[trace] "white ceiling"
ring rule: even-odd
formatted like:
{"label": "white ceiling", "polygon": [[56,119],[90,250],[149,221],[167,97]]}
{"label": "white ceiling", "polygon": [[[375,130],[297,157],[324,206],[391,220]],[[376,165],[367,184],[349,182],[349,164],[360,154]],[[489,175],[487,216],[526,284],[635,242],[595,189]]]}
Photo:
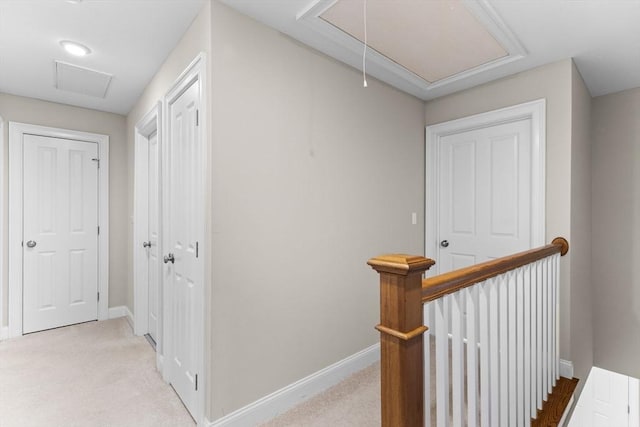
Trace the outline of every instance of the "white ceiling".
{"label": "white ceiling", "polygon": [[[15,94],[122,114],[127,114],[159,67],[207,0],[85,0],[76,4],[63,0],[0,0],[0,92]],[[640,86],[640,0],[461,0],[511,53],[508,59],[485,69],[459,75],[430,85],[397,64],[384,65],[384,61],[376,61],[376,52],[369,52],[367,73],[423,99],[431,99],[564,58],[573,57],[592,95],[596,96]],[[334,0],[221,0],[226,4],[358,69],[362,68],[362,43],[346,34],[341,37],[318,30],[317,19],[307,12],[315,8],[319,14],[332,4]],[[114,75],[104,99],[55,89],[55,60]],[[84,59],[70,56],[58,44],[62,39],[79,40],[94,51]],[[424,16],[424,25],[430,25],[429,16]],[[442,0],[393,0],[410,2]],[[391,0],[367,0],[371,2]]]}
{"label": "white ceiling", "polygon": [[[0,92],[24,96],[122,114],[128,113],[152,77],[194,19],[206,0],[85,0],[76,4],[63,0],[0,0]],[[58,90],[55,86],[55,60],[114,75],[104,98]],[[87,46],[93,51],[89,56],[79,58],[66,53],[58,43],[62,40],[74,40]]]}
{"label": "white ceiling", "polygon": [[[574,59],[592,95],[597,96],[640,86],[640,0],[461,0],[465,5],[511,53],[509,59],[432,84],[388,61],[382,61],[373,53],[367,63],[367,73],[422,99],[428,100],[545,64],[568,58]],[[335,28],[329,30],[318,16],[336,0],[221,0],[226,4],[315,48],[358,69],[362,69],[362,42]],[[406,3],[444,0],[393,0]],[[423,16],[424,25],[431,25],[429,16]],[[391,0],[367,0],[371,3]]]}

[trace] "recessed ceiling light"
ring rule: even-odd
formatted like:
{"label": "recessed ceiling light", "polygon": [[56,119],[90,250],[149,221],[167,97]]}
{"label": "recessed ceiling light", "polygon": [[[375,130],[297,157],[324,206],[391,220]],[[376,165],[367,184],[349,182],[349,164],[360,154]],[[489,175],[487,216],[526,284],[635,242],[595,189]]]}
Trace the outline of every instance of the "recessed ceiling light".
{"label": "recessed ceiling light", "polygon": [[68,3],[77,4],[83,1],[81,0],[67,0]]}
{"label": "recessed ceiling light", "polygon": [[92,51],[87,47],[79,43],[66,40],[59,42],[63,48],[69,53],[75,56],[84,56],[92,52]]}

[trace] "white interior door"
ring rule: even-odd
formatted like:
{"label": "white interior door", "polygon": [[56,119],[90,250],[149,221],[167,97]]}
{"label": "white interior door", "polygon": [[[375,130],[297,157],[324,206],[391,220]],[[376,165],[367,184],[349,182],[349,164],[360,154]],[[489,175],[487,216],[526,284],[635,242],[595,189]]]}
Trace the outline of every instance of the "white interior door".
{"label": "white interior door", "polygon": [[149,137],[148,153],[148,237],[147,245],[148,261],[147,265],[148,271],[148,333],[153,340],[157,343],[159,330],[160,316],[160,271],[161,267],[160,262],[159,244],[160,226],[160,202],[159,197],[160,193],[159,182],[160,178],[159,171],[159,148],[157,131]]}
{"label": "white interior door", "polygon": [[98,164],[98,147],[96,143],[32,135],[24,135],[23,195],[23,334],[97,319],[98,277]]}
{"label": "white interior door", "polygon": [[[594,366],[590,372],[586,382],[568,425],[570,427],[638,427],[638,421],[631,419],[630,415],[638,413],[637,407],[638,403],[637,398],[638,380],[624,375],[602,369]],[[634,400],[630,401],[630,396],[635,396]]]}
{"label": "white interior door", "polygon": [[198,377],[202,364],[203,291],[203,264],[199,252],[204,226],[202,191],[202,143],[198,129],[199,81],[195,80],[176,100],[168,105],[169,127],[166,164],[168,181],[165,181],[167,218],[165,230],[168,238],[165,259],[170,289],[170,301],[165,299],[165,304],[170,304],[170,325],[165,325],[170,335],[170,348],[165,356],[168,360],[169,380],[195,419],[200,414],[199,397]]}
{"label": "white interior door", "polygon": [[464,267],[495,258],[529,249],[531,245],[531,120],[527,119],[484,128],[447,135],[440,138],[438,149],[438,240],[439,244],[436,259],[441,273]]}

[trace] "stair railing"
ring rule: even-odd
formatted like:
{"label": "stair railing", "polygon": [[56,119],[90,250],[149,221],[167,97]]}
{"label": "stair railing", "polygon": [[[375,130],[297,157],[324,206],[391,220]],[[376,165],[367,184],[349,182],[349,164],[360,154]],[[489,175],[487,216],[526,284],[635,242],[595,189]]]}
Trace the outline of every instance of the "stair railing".
{"label": "stair railing", "polygon": [[[376,328],[380,333],[381,357],[381,405],[382,427],[455,426],[529,426],[559,378],[559,328],[558,317],[559,257],[567,253],[569,246],[565,238],[557,238],[549,245],[422,280],[422,274],[434,264],[433,260],[421,256],[401,255],[387,255],[370,259],[368,264],[380,274],[380,323]],[[424,325],[434,321],[432,331]]]}

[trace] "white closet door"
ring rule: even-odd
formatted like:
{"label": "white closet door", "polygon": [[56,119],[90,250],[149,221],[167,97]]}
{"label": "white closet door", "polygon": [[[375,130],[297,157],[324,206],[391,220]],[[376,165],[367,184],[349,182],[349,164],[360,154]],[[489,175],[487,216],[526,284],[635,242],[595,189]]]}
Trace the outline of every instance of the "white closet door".
{"label": "white closet door", "polygon": [[159,150],[157,132],[149,137],[149,156],[148,197],[149,203],[148,210],[149,214],[148,221],[148,233],[150,245],[148,249],[148,310],[149,317],[148,324],[148,332],[152,339],[157,343],[158,337],[160,313],[160,294],[159,290],[160,272],[161,267],[160,263],[159,242],[159,218],[160,214],[159,193]]}
{"label": "white closet door", "polygon": [[203,322],[203,261],[199,253],[199,239],[203,237],[202,162],[201,158],[203,151],[198,126],[199,81],[194,81],[169,107],[169,133],[167,143],[167,166],[168,182],[165,188],[166,205],[169,211],[165,230],[169,240],[165,251],[171,253],[175,261],[167,264],[169,270],[170,300],[165,300],[165,304],[170,304],[170,317],[171,325],[167,325],[171,343],[169,358],[170,382],[193,416],[199,417],[198,394],[203,391],[198,385],[199,368],[202,354],[201,342]]}
{"label": "white closet door", "polygon": [[32,135],[24,135],[24,208],[23,249],[24,253],[23,286],[23,334],[97,319],[98,273],[98,162],[94,160],[98,157],[98,146],[94,143]]}
{"label": "white closet door", "polygon": [[440,274],[449,271],[528,249],[531,245],[531,120],[523,120],[445,136],[441,138],[439,148],[438,206],[439,210],[439,245],[437,257]]}

